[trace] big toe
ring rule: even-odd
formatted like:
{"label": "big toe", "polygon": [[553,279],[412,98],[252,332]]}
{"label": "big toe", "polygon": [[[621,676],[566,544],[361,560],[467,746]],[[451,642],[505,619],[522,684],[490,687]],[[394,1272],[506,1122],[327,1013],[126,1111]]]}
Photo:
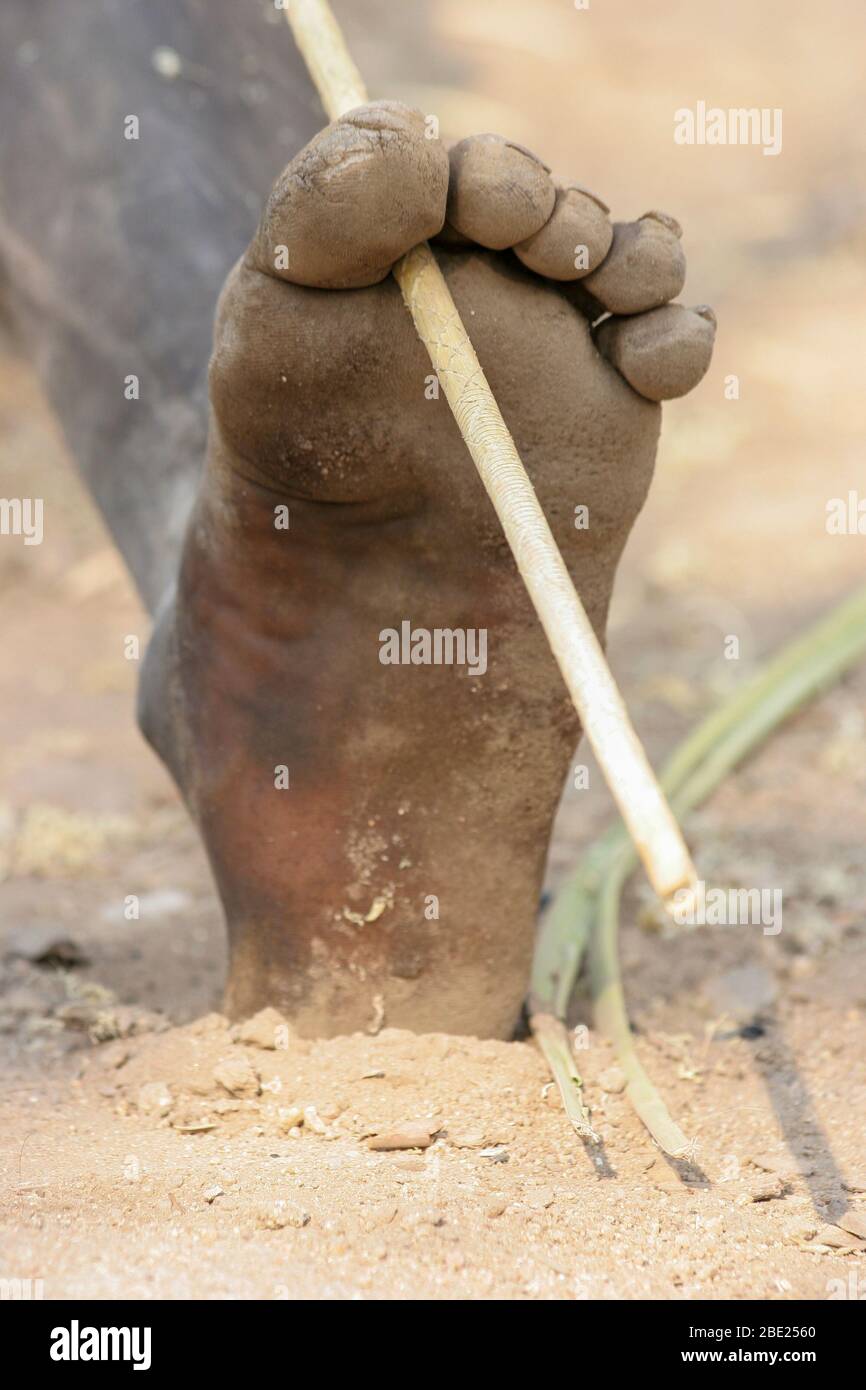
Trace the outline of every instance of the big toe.
{"label": "big toe", "polygon": [[656,402],[677,398],[691,391],[705,375],[711,361],[716,329],[715,315],[706,305],[691,309],[677,304],[669,304],[654,310],[626,318],[610,317],[602,321],[594,331],[595,342],[600,352],[641,396]]}
{"label": "big toe", "polygon": [[354,288],[379,283],[403,254],[441,229],[444,221],[448,182],[448,156],[440,140],[432,135],[421,112],[396,102],[382,101],[353,109],[324,129],[291,161],[272,189],[249,258],[255,268],[297,284],[322,288]]}

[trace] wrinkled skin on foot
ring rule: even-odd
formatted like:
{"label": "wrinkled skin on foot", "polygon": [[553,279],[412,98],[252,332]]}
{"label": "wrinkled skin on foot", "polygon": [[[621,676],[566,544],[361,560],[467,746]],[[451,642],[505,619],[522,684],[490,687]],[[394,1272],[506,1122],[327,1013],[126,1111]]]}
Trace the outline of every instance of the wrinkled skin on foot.
{"label": "wrinkled skin on foot", "polygon": [[[508,1037],[520,1014],[553,815],[581,731],[489,501],[472,464],[389,269],[417,241],[443,233],[436,249],[447,281],[596,630],[602,637],[616,564],[649,487],[660,424],[659,399],[690,390],[708,366],[714,326],[710,312],[662,306],[682,288],[684,267],[678,226],[662,213],[611,228],[604,204],[518,146],[491,135],[463,141],[450,152],[426,136],[422,116],[392,102],[354,111],[319,134],[278,179],[251,247],[229,277],[217,310],[211,377],[210,449],[174,600],[158,622],[141,685],[141,724],[180,785],[206,843],[225,908],[232,947],[226,1006],[234,1016],[274,1003],[306,1034],[330,1034],[387,1025]],[[487,630],[487,667],[381,664],[381,632],[411,628]],[[606,319],[593,337],[592,323],[608,305],[633,317]],[[574,526],[577,507],[588,507],[588,528]]]}

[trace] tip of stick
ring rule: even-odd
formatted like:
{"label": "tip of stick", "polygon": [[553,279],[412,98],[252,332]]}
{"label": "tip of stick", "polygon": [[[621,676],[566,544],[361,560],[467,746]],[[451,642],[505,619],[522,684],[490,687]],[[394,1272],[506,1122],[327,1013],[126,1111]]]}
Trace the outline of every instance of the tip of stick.
{"label": "tip of stick", "polygon": [[681,928],[695,922],[699,895],[697,876],[695,872],[689,882],[681,885],[672,892],[662,898],[662,905],[667,915],[676,926]]}

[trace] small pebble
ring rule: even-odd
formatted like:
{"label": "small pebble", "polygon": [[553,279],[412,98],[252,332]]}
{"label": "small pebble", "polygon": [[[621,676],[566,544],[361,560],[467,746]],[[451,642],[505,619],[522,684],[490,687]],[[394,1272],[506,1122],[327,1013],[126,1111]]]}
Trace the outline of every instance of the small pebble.
{"label": "small pebble", "polygon": [[299,1229],[307,1225],[311,1219],[310,1214],[297,1204],[291,1201],[283,1199],[278,1199],[272,1203],[266,1204],[260,1208],[258,1215],[258,1224],[265,1229],[280,1230],[288,1227]]}
{"label": "small pebble", "polygon": [[284,1046],[289,1036],[289,1026],[285,1018],[274,1008],[266,1007],[240,1024],[237,1031],[237,1041],[266,1050],[273,1050],[280,1046]]}
{"label": "small pebble", "polygon": [[556,1194],[553,1188],[547,1187],[540,1187],[525,1194],[524,1200],[529,1207],[534,1210],[544,1210],[552,1206],[556,1198]]}
{"label": "small pebble", "polygon": [[155,1115],[162,1117],[168,1114],[173,1104],[173,1099],[170,1089],[164,1081],[155,1081],[143,1085],[139,1090],[137,1096],[137,1106],[143,1113]]}
{"label": "small pebble", "polygon": [[260,1079],[249,1061],[244,1057],[234,1057],[221,1060],[213,1069],[213,1079],[233,1096],[254,1097],[260,1094]]}
{"label": "small pebble", "polygon": [[447,1137],[450,1144],[459,1149],[479,1149],[484,1147],[486,1140],[484,1132],[480,1130],[468,1130],[455,1133],[449,1132]]}
{"label": "small pebble", "polygon": [[757,1184],[751,1188],[746,1195],[746,1202],[751,1203],[756,1203],[773,1200],[784,1196],[785,1186],[781,1179],[776,1178],[770,1181]]}
{"label": "small pebble", "polygon": [[370,1141],[369,1147],[376,1151],[384,1151],[430,1147],[437,1132],[426,1123],[418,1122],[410,1122],[396,1129],[380,1133],[374,1136]]}
{"label": "small pebble", "polygon": [[296,1106],[280,1107],[278,1114],[278,1128],[283,1133],[290,1133],[304,1124],[304,1114],[300,1107]]}
{"label": "small pebble", "polygon": [[318,1113],[316,1107],[312,1105],[307,1105],[303,1111],[303,1122],[306,1128],[310,1131],[320,1135],[326,1136],[330,1134],[328,1127]]}

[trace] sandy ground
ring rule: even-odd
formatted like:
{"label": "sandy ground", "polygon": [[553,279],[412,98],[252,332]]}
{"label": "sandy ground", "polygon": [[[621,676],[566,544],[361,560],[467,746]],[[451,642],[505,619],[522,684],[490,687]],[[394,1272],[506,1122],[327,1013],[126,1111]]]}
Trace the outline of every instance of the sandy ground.
{"label": "sandy ground", "polygon": [[[580,1061],[602,1148],[587,1151],[570,1129],[533,1045],[384,1032],[311,1044],[274,1034],[273,1019],[241,1037],[217,1015],[225,957],[222,926],[204,857],[170,784],[135,732],[131,710],[138,664],[123,657],[126,637],[147,638],[147,621],[72,468],[28,368],[4,354],[0,382],[3,495],[43,495],[50,525],[42,548],[0,541],[4,601],[0,829],[0,1115],[0,1278],[43,1279],[45,1297],[464,1298],[824,1298],[853,1273],[866,1290],[866,1243],[841,1228],[866,1220],[866,851],[866,668],[859,669],[797,719],[688,822],[688,834],[705,877],[784,890],[784,930],[709,928],[674,941],[653,930],[645,891],[636,884],[624,915],[624,967],[641,1056],[698,1149],[694,1165],[672,1165],[655,1149],[617,1090],[609,1047],[593,1033]],[[610,657],[654,759],[770,650],[862,579],[865,538],[825,533],[825,502],[863,484],[864,133],[855,120],[854,5],[832,0],[819,11],[734,3],[593,6],[441,3],[342,7],[372,90],[414,100],[453,130],[501,128],[595,188],[626,216],[660,205],[684,220],[692,299],[713,302],[721,319],[715,366],[696,395],[667,409],[656,486],[628,553],[612,613]],[[752,149],[680,150],[670,139],[672,109],[698,100],[783,107],[786,145],[777,160]],[[589,791],[566,793],[550,862],[553,885],[611,812],[594,768]],[[375,1145],[392,1132],[428,1146],[383,1151]],[[724,659],[725,638],[740,637],[739,660]],[[139,897],[140,921],[123,916],[128,896]],[[730,373],[740,377],[739,399],[724,396]]]}

